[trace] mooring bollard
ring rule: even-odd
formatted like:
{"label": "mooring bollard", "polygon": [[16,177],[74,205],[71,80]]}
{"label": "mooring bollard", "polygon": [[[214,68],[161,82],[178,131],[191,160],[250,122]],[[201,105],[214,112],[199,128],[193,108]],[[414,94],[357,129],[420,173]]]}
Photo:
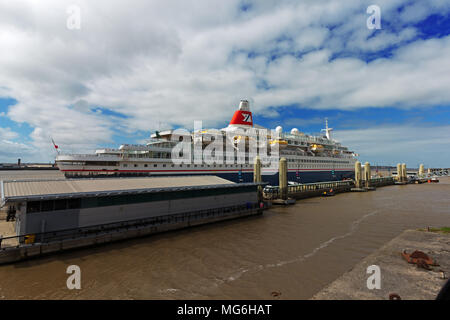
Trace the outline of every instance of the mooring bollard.
{"label": "mooring bollard", "polygon": [[359,161],[356,161],[355,164],[355,188],[361,188],[362,181],[361,164]]}
{"label": "mooring bollard", "polygon": [[287,178],[287,161],[284,157],[280,159],[279,164],[279,185],[280,195],[283,200],[287,200],[287,185],[288,187]]}
{"label": "mooring bollard", "polygon": [[370,166],[369,162],[365,162],[364,168],[365,186],[367,188],[371,187],[370,186],[371,173]]}

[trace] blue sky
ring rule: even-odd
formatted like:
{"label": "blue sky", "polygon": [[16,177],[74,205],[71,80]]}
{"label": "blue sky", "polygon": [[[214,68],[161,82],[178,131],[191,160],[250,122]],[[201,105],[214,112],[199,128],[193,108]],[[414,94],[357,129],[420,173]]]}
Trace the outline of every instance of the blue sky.
{"label": "blue sky", "polygon": [[[0,4],[0,150],[0,162],[15,162],[19,156],[25,162],[52,161],[55,155],[50,138],[54,138],[64,152],[92,152],[99,146],[114,147],[124,143],[142,143],[153,130],[175,127],[192,128],[194,120],[202,120],[207,127],[226,127],[241,98],[250,100],[255,123],[271,128],[282,125],[287,132],[294,127],[306,133],[320,132],[327,117],[336,139],[359,154],[361,161],[389,165],[405,161],[410,167],[422,163],[431,167],[450,167],[450,3],[441,0],[419,1],[402,0],[366,1],[239,1],[174,1],[132,1],[129,5],[110,4],[106,1],[17,1]],[[368,5],[377,4],[381,11],[381,29],[369,30],[366,25]],[[71,4],[80,7],[81,29],[67,29],[67,9]]]}

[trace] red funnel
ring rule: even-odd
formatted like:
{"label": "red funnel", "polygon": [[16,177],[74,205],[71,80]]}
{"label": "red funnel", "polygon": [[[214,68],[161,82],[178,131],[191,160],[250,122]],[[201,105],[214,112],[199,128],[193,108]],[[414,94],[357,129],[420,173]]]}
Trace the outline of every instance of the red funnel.
{"label": "red funnel", "polygon": [[243,126],[241,125],[248,126],[253,126],[252,113],[249,111],[247,111],[237,110],[234,114],[230,122],[230,125],[234,125]]}

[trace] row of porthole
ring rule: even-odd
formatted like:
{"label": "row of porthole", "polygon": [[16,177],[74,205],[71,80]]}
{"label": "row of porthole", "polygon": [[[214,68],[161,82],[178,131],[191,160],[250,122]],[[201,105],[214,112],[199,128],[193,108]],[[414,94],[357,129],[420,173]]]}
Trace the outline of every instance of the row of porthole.
{"label": "row of porthole", "polygon": [[305,159],[287,158],[288,162],[293,162],[310,163],[327,163],[342,164],[346,164],[350,163],[349,161],[345,161],[329,160],[313,160]]}
{"label": "row of porthole", "polygon": [[[319,165],[308,165],[305,167],[314,168],[319,168],[319,169],[323,166]],[[212,165],[212,167],[224,167],[228,169],[228,165],[224,165],[221,164],[217,165]],[[242,165],[242,168],[250,168],[254,166],[247,164],[246,165]],[[297,168],[298,166],[299,165],[294,165],[288,164],[289,169],[290,168]],[[347,166],[343,165],[335,165],[336,168],[344,168]],[[189,164],[185,165],[180,163],[179,167],[183,167],[184,166],[188,167],[192,166]],[[157,168],[160,165],[156,164],[153,164],[153,167]],[[140,166],[137,164],[134,164],[135,169],[136,168]],[[232,168],[236,168],[236,166],[230,165],[229,167]],[[123,164],[123,167],[128,167],[128,164]],[[167,167],[166,163],[161,165],[163,167]],[[175,164],[171,164],[170,167],[175,167]],[[193,165],[193,167],[197,168],[199,166],[197,165]],[[148,164],[144,164],[144,167],[148,167]],[[268,165],[266,166],[263,165],[263,167],[269,167]],[[207,165],[207,167],[211,167],[211,165]]]}

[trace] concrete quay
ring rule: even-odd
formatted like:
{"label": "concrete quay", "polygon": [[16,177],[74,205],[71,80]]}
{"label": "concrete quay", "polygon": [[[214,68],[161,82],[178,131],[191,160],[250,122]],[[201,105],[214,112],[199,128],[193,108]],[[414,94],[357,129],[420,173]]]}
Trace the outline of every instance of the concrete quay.
{"label": "concrete quay", "polygon": [[[390,294],[397,294],[403,300],[434,300],[450,275],[450,234],[423,231],[407,230],[375,252],[364,259],[353,268],[312,297],[311,300],[389,300]],[[418,267],[414,264],[410,264],[400,255],[405,249],[409,254],[416,250],[424,252],[439,264],[439,266],[431,266],[432,270],[426,270]],[[367,280],[373,274],[367,272],[367,268],[373,265],[379,266],[381,277],[380,289],[368,289]]]}

